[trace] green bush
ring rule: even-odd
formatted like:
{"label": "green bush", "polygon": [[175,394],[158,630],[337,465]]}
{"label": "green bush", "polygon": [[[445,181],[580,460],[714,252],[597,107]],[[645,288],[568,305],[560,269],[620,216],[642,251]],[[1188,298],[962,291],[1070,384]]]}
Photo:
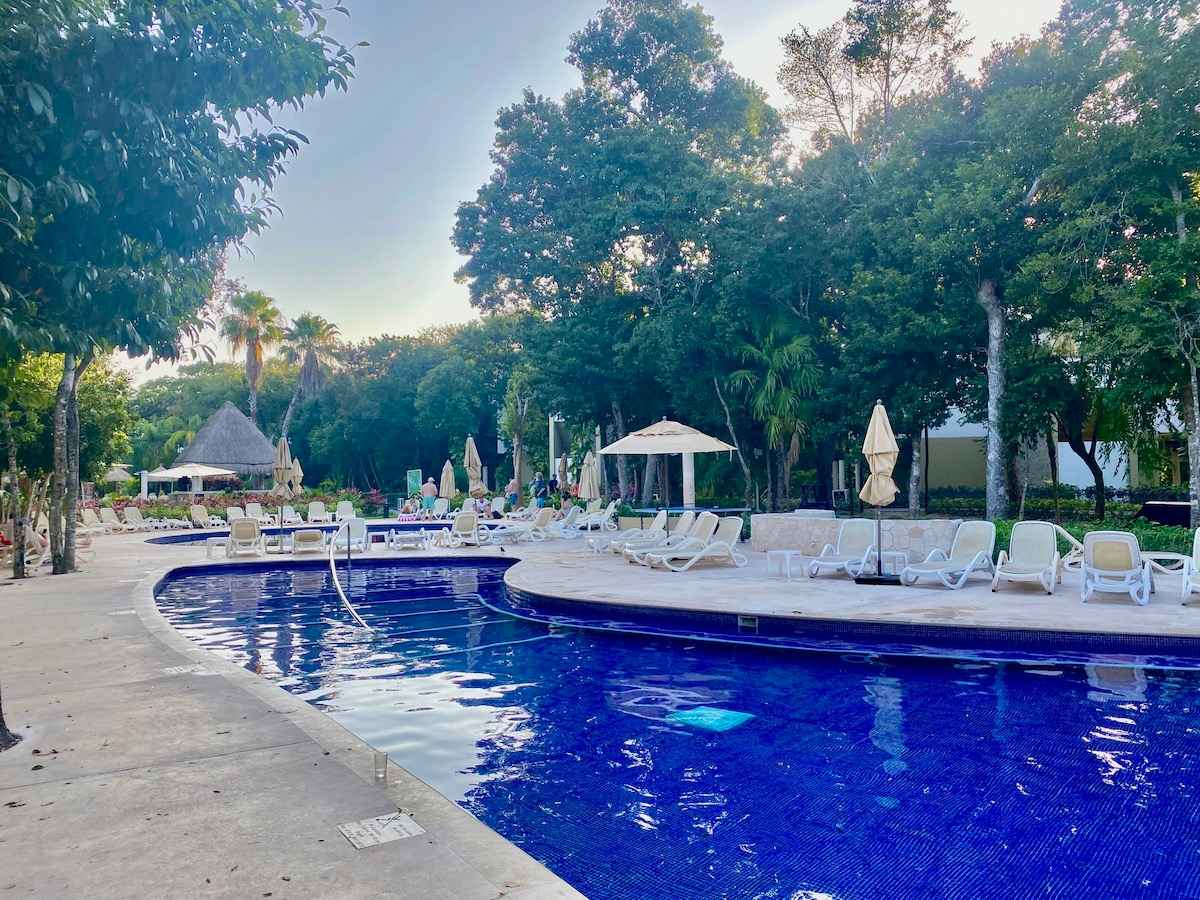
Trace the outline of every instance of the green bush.
{"label": "green bush", "polygon": [[[1139,520],[1131,521],[1115,519],[1107,519],[1103,521],[1065,521],[1058,524],[1080,542],[1088,531],[1113,530],[1131,532],[1136,536],[1142,549],[1153,552],[1174,552],[1191,554],[1193,531],[1185,527],[1160,525]],[[996,520],[996,553],[1008,547],[1014,520]],[[1059,549],[1064,554],[1070,550],[1070,546],[1060,536]]]}

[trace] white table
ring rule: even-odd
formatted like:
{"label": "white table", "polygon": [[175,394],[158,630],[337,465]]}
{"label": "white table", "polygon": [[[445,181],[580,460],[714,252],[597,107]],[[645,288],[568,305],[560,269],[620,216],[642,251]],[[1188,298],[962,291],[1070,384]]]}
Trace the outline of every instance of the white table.
{"label": "white table", "polygon": [[774,569],[780,574],[785,576],[788,581],[792,580],[792,573],[791,568],[793,559],[803,559],[806,554],[798,550],[769,550],[767,554],[767,574],[771,575]]}

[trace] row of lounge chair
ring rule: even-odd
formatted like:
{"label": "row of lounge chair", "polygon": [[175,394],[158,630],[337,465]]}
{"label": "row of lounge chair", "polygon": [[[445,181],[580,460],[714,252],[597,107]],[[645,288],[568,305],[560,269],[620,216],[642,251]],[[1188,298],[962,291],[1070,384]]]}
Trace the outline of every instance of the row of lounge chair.
{"label": "row of lounge chair", "polygon": [[661,568],[677,572],[687,571],[702,561],[721,562],[738,567],[746,565],[748,559],[737,550],[743,524],[741,516],[719,517],[710,512],[685,511],[668,530],[668,511],[660,509],[649,527],[629,529],[610,536],[589,540],[589,546],[597,553],[608,552],[621,555],[628,562],[652,568]]}
{"label": "row of lounge chair", "polygon": [[[196,503],[189,508],[189,519],[145,517],[140,508],[132,505],[122,508],[120,517],[113,507],[82,508],[80,512],[81,525],[95,533],[137,532],[178,528],[222,528],[236,520],[250,518],[262,525],[276,525],[276,517],[267,513],[260,503],[250,502],[243,506],[226,506],[224,519],[209,512],[207,508]],[[350,501],[339,501],[334,513],[328,512],[323,501],[313,501],[308,504],[307,518],[303,517],[290,505],[283,505],[280,510],[279,523],[285,526],[341,522],[357,517],[357,512]]]}
{"label": "row of lounge chair", "polygon": [[[1098,593],[1128,594],[1137,605],[1146,605],[1154,590],[1152,561],[1142,551],[1134,533],[1119,531],[1089,531],[1081,543],[1055,524],[1043,521],[1024,521],[1014,524],[1008,548],[995,556],[995,525],[989,521],[965,521],[958,526],[949,553],[936,548],[923,561],[903,566],[899,578],[904,585],[913,585],[924,579],[936,580],[951,590],[962,587],[973,572],[991,574],[993,592],[1008,582],[1036,583],[1048,594],[1053,594],[1065,570],[1078,570],[1081,575],[1081,600],[1086,603]],[[842,523],[836,545],[828,544],[806,566],[810,578],[829,572],[840,572],[855,577],[868,569],[876,559],[875,524],[868,519],[850,519]],[[1200,530],[1196,532],[1191,557],[1183,561],[1181,594],[1184,601],[1200,586]],[[1060,551],[1060,538],[1071,548],[1065,556]]]}

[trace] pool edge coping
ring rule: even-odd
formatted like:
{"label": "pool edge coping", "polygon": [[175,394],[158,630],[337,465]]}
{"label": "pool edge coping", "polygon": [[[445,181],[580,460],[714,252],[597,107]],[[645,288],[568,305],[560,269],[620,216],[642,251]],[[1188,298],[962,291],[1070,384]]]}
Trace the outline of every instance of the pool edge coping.
{"label": "pool edge coping", "polygon": [[388,785],[380,786],[374,780],[374,748],[329,715],[270,681],[197,645],[175,629],[158,608],[154,597],[159,585],[170,576],[186,575],[192,569],[210,569],[216,564],[233,568],[265,562],[261,559],[183,562],[153,568],[132,587],[133,608],[144,628],[161,644],[247,692],[270,710],[285,717],[334,760],[364,782],[379,789],[388,804],[413,814],[418,823],[430,829],[443,848],[452,852],[496,889],[498,896],[516,898],[583,897],[581,893],[532,856],[394,760],[390,761]]}

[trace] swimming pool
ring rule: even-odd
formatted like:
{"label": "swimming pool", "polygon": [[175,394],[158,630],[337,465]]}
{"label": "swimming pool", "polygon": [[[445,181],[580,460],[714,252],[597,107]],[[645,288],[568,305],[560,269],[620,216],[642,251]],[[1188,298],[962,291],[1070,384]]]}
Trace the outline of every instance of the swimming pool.
{"label": "swimming pool", "polygon": [[156,591],[161,612],[194,642],[260,673],[319,707],[594,898],[699,897],[1200,897],[1199,672],[1119,666],[1038,664],[768,649],[558,628],[505,615],[488,604],[503,603],[502,560],[356,560],[349,594],[374,631],[349,628],[322,565],[255,564],[194,570],[167,578]]}

